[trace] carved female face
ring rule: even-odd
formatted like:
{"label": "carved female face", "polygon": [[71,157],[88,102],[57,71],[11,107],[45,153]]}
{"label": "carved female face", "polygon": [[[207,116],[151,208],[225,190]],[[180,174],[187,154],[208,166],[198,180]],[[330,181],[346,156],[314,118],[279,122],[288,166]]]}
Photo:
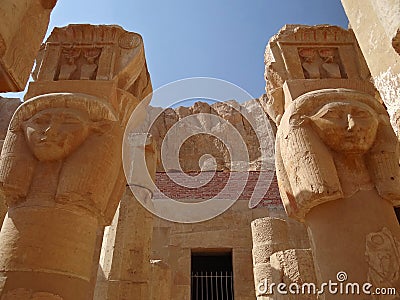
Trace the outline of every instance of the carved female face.
{"label": "carved female face", "polygon": [[360,102],[352,101],[341,101],[326,104],[314,115],[310,118],[312,121],[312,125],[324,143],[334,151],[348,153],[364,153],[370,149],[375,139],[378,126],[378,117],[374,110],[367,105]]}
{"label": "carved female face", "polygon": [[27,143],[38,160],[43,161],[53,161],[63,159],[80,146],[88,136],[89,132],[89,119],[87,113],[80,110],[68,108],[52,108],[41,111],[33,116],[23,124],[23,127]]}

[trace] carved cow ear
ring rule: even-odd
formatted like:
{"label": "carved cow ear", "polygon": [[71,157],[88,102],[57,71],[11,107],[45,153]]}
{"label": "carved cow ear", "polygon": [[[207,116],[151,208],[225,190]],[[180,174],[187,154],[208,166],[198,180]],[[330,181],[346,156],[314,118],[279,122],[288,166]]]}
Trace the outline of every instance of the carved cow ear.
{"label": "carved cow ear", "polygon": [[116,122],[103,120],[102,121],[92,122],[91,129],[94,132],[102,134],[111,131],[112,129],[116,124]]}
{"label": "carved cow ear", "polygon": [[293,126],[299,126],[310,121],[310,117],[305,115],[301,115],[296,113],[297,114],[292,115],[289,120],[289,124]]}

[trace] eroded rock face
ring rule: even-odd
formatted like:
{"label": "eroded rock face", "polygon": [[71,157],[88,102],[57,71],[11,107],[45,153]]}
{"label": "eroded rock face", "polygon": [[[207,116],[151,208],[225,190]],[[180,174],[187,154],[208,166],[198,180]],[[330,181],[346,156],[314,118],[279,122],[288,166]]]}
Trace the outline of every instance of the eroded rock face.
{"label": "eroded rock face", "polygon": [[[244,158],[248,155],[249,166],[245,170],[260,170],[262,166],[262,160],[268,160],[272,162],[274,150],[274,138],[272,128],[268,118],[261,108],[257,98],[241,104],[231,101],[210,104],[202,102],[196,102],[192,107],[179,107],[174,109],[170,108],[165,109],[154,107],[149,107],[145,124],[138,130],[149,131],[157,143],[159,159],[156,171],[172,171],[163,162],[161,152],[162,146],[167,154],[178,150],[180,167],[185,171],[191,171],[210,170],[214,168],[219,171],[227,171],[232,170],[242,163],[231,158],[234,156]],[[236,149],[229,149],[230,145],[236,145],[243,144],[243,154],[237,155],[233,153]],[[234,135],[239,140],[233,140],[231,131],[237,131],[238,135]],[[187,139],[180,141],[181,135],[187,135]],[[179,166],[173,165],[173,167],[179,168]]]}

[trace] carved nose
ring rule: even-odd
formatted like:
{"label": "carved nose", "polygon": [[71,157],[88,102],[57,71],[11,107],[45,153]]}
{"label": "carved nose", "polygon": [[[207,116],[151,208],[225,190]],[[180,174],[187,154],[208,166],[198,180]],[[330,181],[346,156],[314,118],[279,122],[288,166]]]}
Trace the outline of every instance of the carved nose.
{"label": "carved nose", "polygon": [[350,113],[349,115],[348,113],[347,120],[348,125],[347,130],[349,131],[353,130],[355,126],[355,123],[353,118]]}

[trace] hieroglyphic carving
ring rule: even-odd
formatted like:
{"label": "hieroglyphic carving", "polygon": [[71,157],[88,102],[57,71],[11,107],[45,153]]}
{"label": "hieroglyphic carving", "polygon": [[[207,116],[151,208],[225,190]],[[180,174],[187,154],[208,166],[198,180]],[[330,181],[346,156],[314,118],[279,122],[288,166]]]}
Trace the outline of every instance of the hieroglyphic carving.
{"label": "hieroglyphic carving", "polygon": [[98,57],[99,57],[101,53],[101,49],[97,48],[90,48],[84,50],[84,56],[86,60],[87,61],[83,63],[81,67],[81,74],[80,79],[85,80],[91,80],[95,79],[98,66]]}
{"label": "hieroglyphic carving", "polygon": [[38,55],[34,77],[35,81],[47,81],[80,80],[115,81],[120,89],[127,91],[140,98],[145,97],[151,90],[151,84],[145,61],[143,41],[139,34],[125,31],[120,26],[90,25],[74,25],[61,28],[55,28]]}
{"label": "hieroglyphic carving", "polygon": [[318,50],[319,55],[323,61],[322,68],[325,72],[326,74],[326,78],[346,78],[346,76],[341,74],[341,69],[339,63],[335,61],[337,59],[337,54],[336,54],[338,51],[332,48],[323,48]]}
{"label": "hieroglyphic carving", "polygon": [[390,230],[385,227],[381,231],[368,234],[366,238],[366,258],[369,265],[368,280],[374,287],[384,288],[383,287],[391,288],[400,286],[400,242],[395,237]]}
{"label": "hieroglyphic carving", "polygon": [[310,48],[303,48],[298,50],[299,51],[299,55],[302,60],[302,66],[304,70],[304,74],[305,78],[314,79],[319,79],[321,78],[320,69],[320,63],[317,59],[317,53],[314,49]]}
{"label": "hieroglyphic carving", "polygon": [[344,67],[340,67],[341,63],[338,57],[338,50],[333,48],[301,48],[298,50],[304,72],[304,77],[307,79],[339,78],[346,78],[345,73],[343,76],[341,69]]}
{"label": "hieroglyphic carving", "polygon": [[[360,190],[368,190],[376,188],[380,196],[396,205],[400,200],[400,172],[397,153],[397,139],[392,129],[385,109],[376,99],[367,94],[345,89],[323,90],[307,93],[295,100],[287,109],[282,118],[281,124],[278,130],[276,153],[277,174],[282,198],[289,216],[302,220],[311,208],[321,203],[345,197],[349,197]],[[353,176],[348,176],[350,168]]]}
{"label": "hieroglyphic carving", "polygon": [[62,80],[75,79],[77,79],[72,77],[74,73],[75,73],[77,69],[77,65],[76,61],[79,57],[81,52],[80,49],[71,48],[69,49],[63,49],[62,52],[62,57],[65,62],[61,64],[60,68],[60,72],[58,78],[58,79]]}
{"label": "hieroglyphic carving", "polygon": [[98,59],[101,53],[101,48],[75,48],[63,48],[62,53],[59,75],[54,79],[59,80],[94,80],[96,77],[96,72],[98,68]]}

